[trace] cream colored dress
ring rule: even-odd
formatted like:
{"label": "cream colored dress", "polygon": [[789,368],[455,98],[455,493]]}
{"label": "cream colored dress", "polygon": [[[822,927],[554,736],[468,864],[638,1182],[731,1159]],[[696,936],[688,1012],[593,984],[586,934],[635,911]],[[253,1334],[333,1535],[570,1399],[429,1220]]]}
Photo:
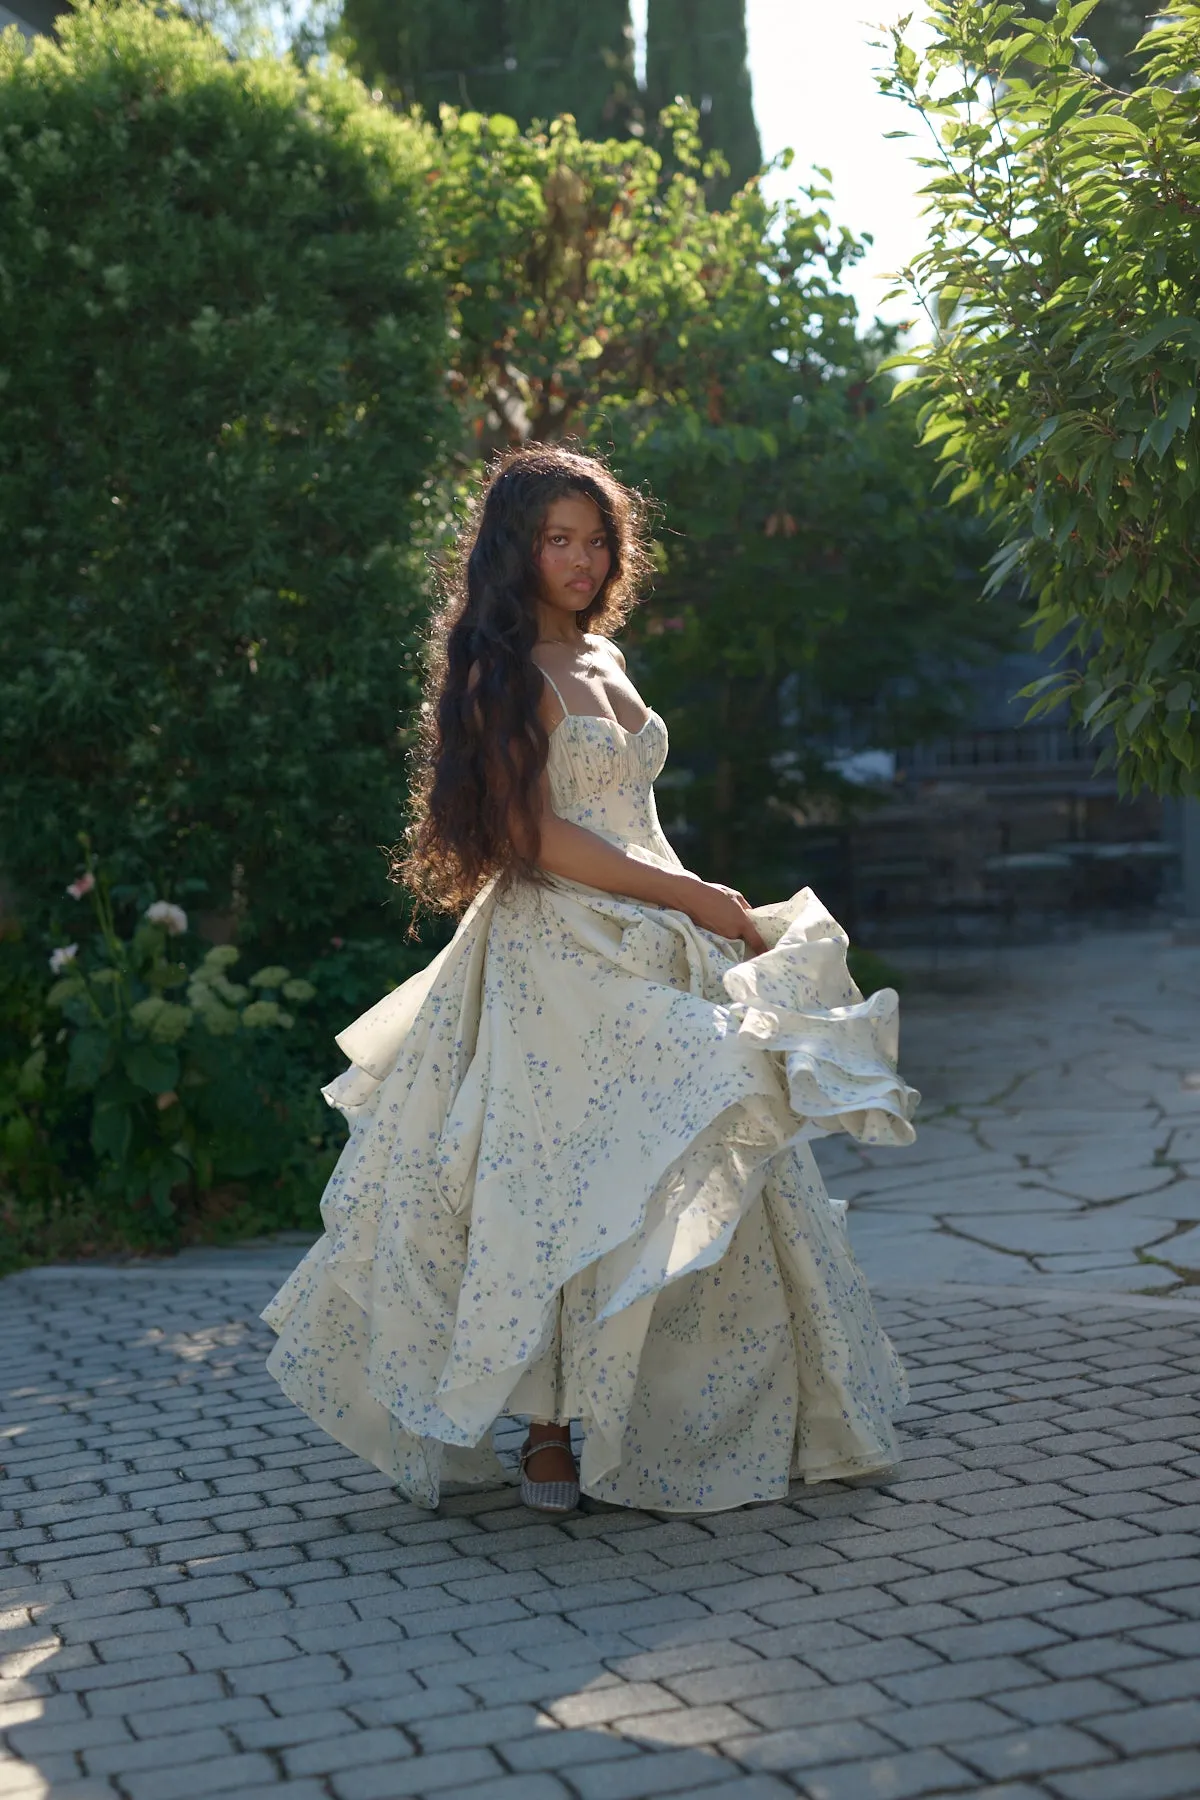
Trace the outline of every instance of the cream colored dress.
{"label": "cream colored dress", "polygon": [[[336,1439],[378,1466],[414,1501],[435,1507],[441,1480],[504,1482],[490,1428],[506,1412],[581,1421],[583,1491],[615,1504],[692,1513],[780,1497],[793,1477],[813,1481],[868,1472],[896,1461],[892,1416],[905,1399],[904,1376],[846,1242],[843,1207],[827,1196],[807,1140],[840,1130],[868,1143],[908,1143],[917,1094],[896,1075],[897,997],[887,989],[864,1001],[845,969],[846,936],[809,889],[754,915],[771,949],[747,962],[741,946],[698,928],[684,914],[557,879],[482,889],[446,950],[337,1038],[352,1066],[324,1092],[352,1121],[352,1133],[322,1201],[324,1234],[263,1313],[279,1336],[267,1364],[287,1395]],[[654,864],[681,867],[658,822],[652,784],[667,759],[667,728],[655,712],[636,733],[607,718],[569,713],[551,733],[547,774],[555,811]]]}

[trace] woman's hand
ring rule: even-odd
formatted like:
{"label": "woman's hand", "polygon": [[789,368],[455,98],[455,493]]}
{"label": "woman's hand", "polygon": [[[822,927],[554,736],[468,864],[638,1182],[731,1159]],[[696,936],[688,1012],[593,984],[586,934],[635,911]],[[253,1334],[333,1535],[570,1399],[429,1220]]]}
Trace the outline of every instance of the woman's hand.
{"label": "woman's hand", "polygon": [[744,941],[751,957],[764,953],[767,947],[749,914],[749,903],[741,893],[720,883],[707,883],[694,876],[688,879],[687,886],[678,903],[680,908],[701,928],[726,938]]}

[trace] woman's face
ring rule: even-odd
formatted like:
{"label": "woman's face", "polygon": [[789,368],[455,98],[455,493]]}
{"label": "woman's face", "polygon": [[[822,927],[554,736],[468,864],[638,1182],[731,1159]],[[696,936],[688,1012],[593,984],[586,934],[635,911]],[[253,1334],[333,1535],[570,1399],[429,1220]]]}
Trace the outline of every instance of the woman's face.
{"label": "woman's face", "polygon": [[612,559],[601,513],[593,500],[582,495],[571,495],[553,501],[547,512],[535,556],[539,579],[539,599],[559,610],[572,613],[582,611],[594,600],[609,573]]}

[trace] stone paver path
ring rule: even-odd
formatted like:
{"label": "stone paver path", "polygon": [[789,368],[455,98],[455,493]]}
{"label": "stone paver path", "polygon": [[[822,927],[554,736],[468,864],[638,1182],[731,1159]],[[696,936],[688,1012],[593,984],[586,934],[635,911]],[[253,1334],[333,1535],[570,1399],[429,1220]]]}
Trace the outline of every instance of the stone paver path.
{"label": "stone paver path", "polygon": [[892,1153],[819,1145],[833,1192],[852,1198],[851,1230],[913,1381],[903,1463],[889,1480],[794,1489],[784,1503],[701,1519],[668,1519],[592,1505],[557,1525],[523,1511],[511,1490],[451,1495],[436,1515],[402,1502],[377,1472],[340,1449],[287,1403],[262,1367],[270,1337],[256,1315],[299,1251],[196,1252],[153,1268],[30,1271],[0,1287],[0,1800],[390,1800],[654,1800],[660,1796],[827,1800],[1197,1800],[1200,1780],[1200,955],[1144,936],[1006,953],[956,997],[908,998],[903,1064],[927,1097],[919,1146]]}
{"label": "stone paver path", "polygon": [[1022,1284],[1041,1281],[1060,1290],[1164,1292],[1200,1301],[1200,1104],[1200,949],[1171,945],[1160,932],[1104,936],[968,958],[973,976],[960,996],[923,994],[918,982],[902,1004],[902,1066],[923,1095],[916,1146],[861,1152],[844,1137],[816,1146],[832,1192],[851,1201],[855,1246],[871,1278]]}
{"label": "stone paver path", "polygon": [[891,1481],[795,1490],[785,1503],[705,1519],[667,1519],[595,1506],[562,1525],[531,1517],[508,1490],[451,1497],[436,1516],[402,1502],[375,1471],[342,1451],[285,1402],[262,1368],[268,1335],[254,1316],[273,1286],[267,1269],[175,1270],[28,1273],[3,1285],[5,1512],[0,1530],[4,1800],[255,1800],[280,1788],[293,1800],[568,1800],[632,1800],[663,1795],[860,1800],[967,1794],[990,1800],[1163,1800],[1200,1794],[1200,1341],[1192,1308],[1168,1301],[1107,1296],[1048,1302],[1026,1290],[890,1292],[882,1306],[914,1380],[906,1462]]}

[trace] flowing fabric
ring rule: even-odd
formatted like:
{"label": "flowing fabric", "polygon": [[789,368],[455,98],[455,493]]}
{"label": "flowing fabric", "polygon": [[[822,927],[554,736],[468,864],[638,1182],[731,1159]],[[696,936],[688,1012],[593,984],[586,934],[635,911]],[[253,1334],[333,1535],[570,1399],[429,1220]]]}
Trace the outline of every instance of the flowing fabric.
{"label": "flowing fabric", "polygon": [[[849,1249],[842,1205],[827,1196],[807,1140],[841,1130],[866,1143],[909,1143],[918,1095],[897,1074],[897,995],[886,989],[864,1000],[846,971],[846,936],[809,889],[754,914],[770,949],[756,959],[676,912],[557,879],[483,889],[442,954],[337,1038],[352,1066],[324,1092],[351,1119],[352,1133],[321,1203],[325,1233],[263,1313],[279,1337],[267,1365],[288,1395],[335,1438],[384,1470],[411,1499],[435,1507],[442,1479],[502,1482],[489,1431],[501,1413],[580,1420],[582,1489],[600,1500],[667,1511],[715,1510],[781,1497],[793,1475],[809,1481],[867,1472],[897,1460],[892,1418],[905,1399],[904,1376]],[[666,726],[654,712],[639,733],[604,718],[569,713],[551,733],[548,772],[554,810],[652,864],[681,867],[658,822],[652,784],[666,760]]]}

